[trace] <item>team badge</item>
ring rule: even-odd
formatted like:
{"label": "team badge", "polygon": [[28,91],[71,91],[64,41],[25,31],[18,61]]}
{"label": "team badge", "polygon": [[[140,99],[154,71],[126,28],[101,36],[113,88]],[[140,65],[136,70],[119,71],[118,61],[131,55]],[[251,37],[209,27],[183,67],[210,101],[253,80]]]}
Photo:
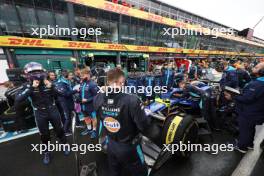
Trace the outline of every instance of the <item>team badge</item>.
{"label": "team badge", "polygon": [[117,133],[119,131],[121,127],[119,122],[115,119],[111,117],[106,117],[103,122],[104,125],[109,132],[113,133]]}

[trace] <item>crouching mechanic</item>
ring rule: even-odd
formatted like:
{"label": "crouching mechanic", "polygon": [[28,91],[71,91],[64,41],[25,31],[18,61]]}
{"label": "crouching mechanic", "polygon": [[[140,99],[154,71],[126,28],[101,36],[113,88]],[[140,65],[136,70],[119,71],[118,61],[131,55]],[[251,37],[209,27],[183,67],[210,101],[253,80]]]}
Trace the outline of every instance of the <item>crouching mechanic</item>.
{"label": "crouching mechanic", "polygon": [[257,75],[257,79],[255,80],[250,82],[243,90],[243,91],[242,95],[232,97],[230,93],[225,92],[225,98],[230,100],[234,99],[237,105],[238,118],[239,128],[239,133],[240,131],[238,142],[235,147],[239,152],[246,153],[248,149],[252,149],[253,148],[253,144],[255,133],[255,129],[256,125],[260,125],[264,123],[264,67],[264,63],[260,63],[253,68],[252,72]]}
{"label": "crouching mechanic", "polygon": [[148,129],[150,123],[150,119],[145,115],[144,107],[139,99],[136,95],[132,95],[128,94],[122,92],[121,89],[125,82],[125,76],[121,69],[116,68],[107,72],[107,85],[106,90],[107,94],[103,93],[99,93],[96,97],[94,101],[94,105],[97,115],[104,130],[108,137],[107,150],[109,167],[111,176],[120,176],[122,172],[122,167],[129,171],[131,175],[138,176],[147,176],[148,172],[147,167],[144,161],[144,157],[140,146],[138,138],[139,132],[142,132]]}
{"label": "crouching mechanic", "polygon": [[[46,80],[47,75],[43,68],[41,64],[35,62],[31,62],[26,64],[24,70],[27,75],[30,81],[24,85],[21,90],[16,96],[15,100],[18,104],[24,100],[29,99],[31,102],[34,113],[37,126],[39,130],[40,135],[42,144],[45,144],[48,148],[48,144],[50,140],[49,123],[51,123],[57,136],[60,140],[61,143],[66,144],[66,139],[62,125],[59,112],[55,104],[54,93],[54,88],[50,81]],[[50,154],[48,150],[44,151],[43,164],[50,164]],[[68,149],[64,151],[65,156],[66,155],[70,154]]]}
{"label": "crouching mechanic", "polygon": [[91,80],[91,73],[89,68],[85,68],[81,70],[81,78],[82,82],[80,86],[80,99],[82,112],[84,116],[84,120],[87,127],[87,129],[86,130],[82,132],[82,135],[90,134],[91,139],[96,137],[96,125],[97,127],[96,115],[93,104],[94,97],[97,95],[98,89],[98,88],[95,82]]}

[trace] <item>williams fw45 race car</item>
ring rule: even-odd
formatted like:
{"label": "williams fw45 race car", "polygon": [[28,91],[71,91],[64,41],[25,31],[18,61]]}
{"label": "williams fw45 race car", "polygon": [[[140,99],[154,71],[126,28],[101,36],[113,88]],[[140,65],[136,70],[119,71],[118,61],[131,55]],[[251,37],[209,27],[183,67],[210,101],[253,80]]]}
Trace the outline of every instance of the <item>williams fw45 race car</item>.
{"label": "williams fw45 race car", "polygon": [[[174,88],[169,92],[165,94],[160,95],[160,98],[156,98],[145,107],[145,111],[151,118],[152,122],[152,126],[149,134],[144,134],[141,139],[141,144],[142,148],[145,158],[145,160],[149,167],[151,167],[153,172],[158,169],[169,159],[173,157],[188,157],[191,155],[191,151],[185,150],[179,150],[180,144],[197,144],[199,135],[206,134],[210,135],[211,131],[206,119],[204,118],[207,112],[203,112],[209,110],[208,104],[211,88],[205,84],[196,82],[189,86],[193,89],[198,89],[194,92],[199,92],[200,97],[195,96],[195,98],[189,97],[175,98],[173,95],[181,90]],[[188,106],[192,108],[196,107],[196,104],[205,104],[201,109],[201,113],[199,116],[187,113],[186,108]],[[198,128],[203,126],[200,124],[206,124],[204,128]],[[175,150],[175,145],[177,145],[177,149]]]}
{"label": "williams fw45 race car", "polygon": [[172,100],[157,99],[152,103],[145,107],[145,113],[151,117],[152,125],[150,128],[149,134],[144,134],[141,139],[141,144],[142,148],[145,158],[145,160],[149,167],[154,171],[160,168],[166,161],[172,157],[189,157],[191,153],[188,151],[174,151],[174,148],[172,144],[178,144],[196,143],[198,138],[198,124],[191,115],[189,115],[176,109],[178,100]]}

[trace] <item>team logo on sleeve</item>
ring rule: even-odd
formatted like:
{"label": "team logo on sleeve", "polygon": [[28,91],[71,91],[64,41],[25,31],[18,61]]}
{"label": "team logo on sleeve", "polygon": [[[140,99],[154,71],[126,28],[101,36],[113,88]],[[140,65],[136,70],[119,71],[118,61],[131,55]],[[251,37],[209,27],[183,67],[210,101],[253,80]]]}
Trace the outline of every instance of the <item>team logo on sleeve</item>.
{"label": "team logo on sleeve", "polygon": [[111,117],[106,117],[103,122],[104,125],[109,132],[113,133],[117,133],[120,129],[120,127],[121,127],[119,122],[115,119]]}

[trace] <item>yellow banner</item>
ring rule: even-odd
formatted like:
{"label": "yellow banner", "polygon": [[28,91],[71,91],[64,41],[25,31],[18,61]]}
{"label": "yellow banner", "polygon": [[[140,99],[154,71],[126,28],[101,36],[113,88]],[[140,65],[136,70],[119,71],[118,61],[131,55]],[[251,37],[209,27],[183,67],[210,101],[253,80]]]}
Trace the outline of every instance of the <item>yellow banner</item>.
{"label": "yellow banner", "polygon": [[208,28],[205,28],[200,25],[194,25],[187,23],[179,21],[158,15],[147,12],[137,9],[128,7],[118,4],[103,0],[66,0],[66,1],[91,7],[108,11],[125,15],[130,16],[137,18],[155,22],[163,24],[174,27],[196,31],[198,31],[204,34],[213,34],[219,37],[227,39],[245,43],[257,46],[264,47],[264,44],[262,44],[251,41],[241,38],[225,34],[220,31],[213,31]]}
{"label": "yellow banner", "polygon": [[[221,51],[196,50],[191,49],[171,48],[162,47],[148,46],[127,45],[119,44],[115,44],[99,43],[91,42],[69,41],[63,40],[45,39],[27,38],[12,36],[0,36],[0,47],[15,47],[24,48],[22,47],[29,48],[42,48],[59,49],[63,49],[86,50],[91,50],[114,51],[118,51],[135,52],[158,53],[173,53],[182,54],[217,55],[234,55],[253,56],[254,54],[246,53],[241,53]],[[264,56],[264,54],[255,54],[257,56]]]}

